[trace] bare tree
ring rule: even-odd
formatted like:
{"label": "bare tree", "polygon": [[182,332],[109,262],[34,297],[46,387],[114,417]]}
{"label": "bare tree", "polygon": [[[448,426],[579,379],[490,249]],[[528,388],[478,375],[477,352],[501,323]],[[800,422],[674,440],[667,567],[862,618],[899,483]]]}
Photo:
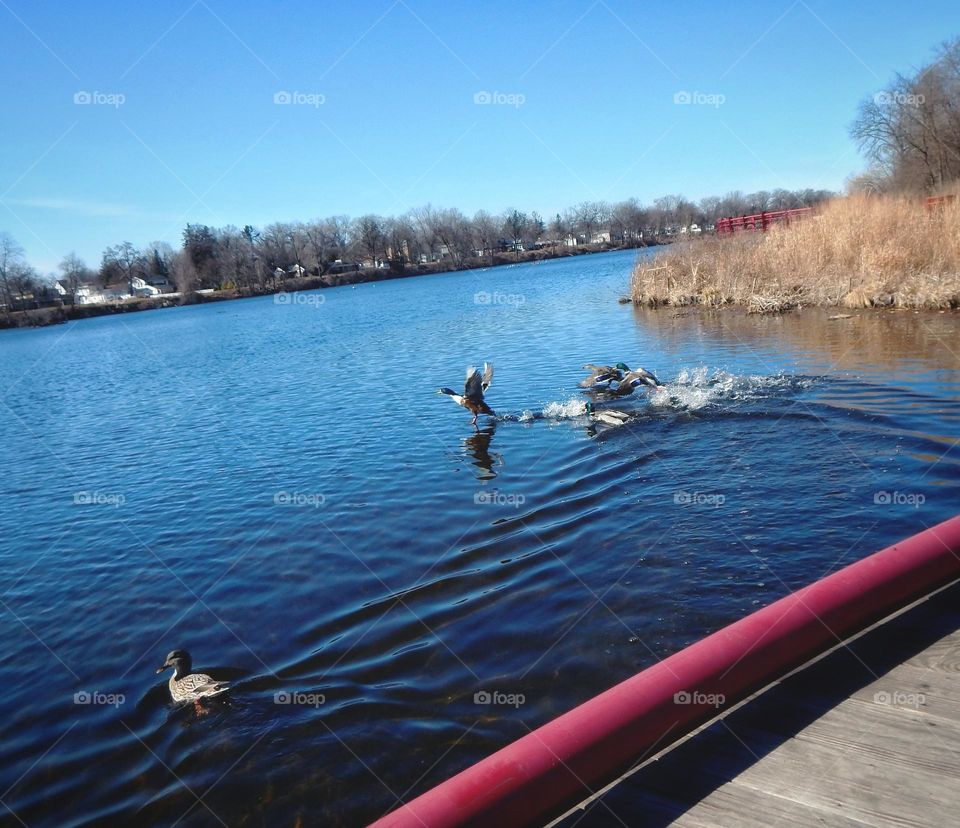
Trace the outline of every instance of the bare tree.
{"label": "bare tree", "polygon": [[960,178],[960,38],[943,45],[933,61],[910,77],[899,76],[886,88],[860,104],[858,114],[850,129],[851,135],[873,166],[874,175],[881,170],[885,172],[894,190],[936,190]]}
{"label": "bare tree", "polygon": [[480,210],[474,216],[472,221],[473,241],[481,256],[487,255],[492,266],[496,244],[498,236],[499,224],[497,219],[486,211]]}
{"label": "bare tree", "polygon": [[75,301],[81,285],[92,280],[94,274],[74,251],[65,256],[59,265],[59,270],[62,276],[62,282],[72,301]]}

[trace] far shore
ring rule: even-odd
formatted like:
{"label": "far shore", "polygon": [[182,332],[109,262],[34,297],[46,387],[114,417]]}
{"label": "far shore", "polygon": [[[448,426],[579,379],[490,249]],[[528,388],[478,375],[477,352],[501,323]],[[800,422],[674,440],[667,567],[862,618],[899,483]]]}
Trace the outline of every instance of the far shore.
{"label": "far shore", "polygon": [[130,298],[110,303],[61,305],[15,311],[0,317],[0,329],[48,326],[81,319],[188,305],[305,291],[382,281],[473,270],[483,270],[575,256],[640,249],[670,243],[670,239],[659,239],[651,242],[617,246],[606,244],[571,247],[544,248],[516,253],[496,253],[493,258],[471,259],[460,268],[450,267],[444,262],[405,265],[401,269],[367,268],[352,272],[296,277],[276,281],[258,288],[194,291],[188,294],[163,294],[147,298]]}

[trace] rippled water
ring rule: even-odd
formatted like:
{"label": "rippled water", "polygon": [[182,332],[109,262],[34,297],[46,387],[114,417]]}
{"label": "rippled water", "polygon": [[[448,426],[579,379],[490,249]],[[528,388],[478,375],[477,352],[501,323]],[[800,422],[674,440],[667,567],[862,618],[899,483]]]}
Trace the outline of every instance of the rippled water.
{"label": "rippled water", "polygon": [[[146,825],[359,825],[668,653],[817,577],[957,512],[960,489],[960,319],[946,314],[876,313],[831,321],[819,310],[778,318],[633,309],[614,300],[624,291],[633,254],[609,254],[301,294],[284,305],[265,298],[89,320],[46,330],[0,332],[0,493],[0,673],[3,824],[58,825],[130,822]],[[615,403],[632,418],[618,427],[584,416],[580,363],[619,360],[652,369],[668,388]],[[234,693],[204,716],[172,706],[157,667],[176,646],[191,650],[197,667],[234,682]],[[497,365],[488,399],[500,416],[474,432],[467,413],[433,391],[458,384],[468,362]]]}

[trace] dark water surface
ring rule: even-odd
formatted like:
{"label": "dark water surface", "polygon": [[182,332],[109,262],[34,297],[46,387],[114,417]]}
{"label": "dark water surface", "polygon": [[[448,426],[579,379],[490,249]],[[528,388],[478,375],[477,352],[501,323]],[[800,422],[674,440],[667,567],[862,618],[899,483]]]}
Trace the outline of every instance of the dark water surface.
{"label": "dark water surface", "polygon": [[[957,512],[960,504],[960,318],[948,314],[874,313],[833,321],[816,309],[780,318],[638,310],[615,303],[626,287],[633,254],[604,255],[299,294],[284,305],[271,297],[88,320],[45,330],[0,332],[0,635],[1,823],[13,825],[360,825],[635,671],[795,588]],[[598,425],[582,415],[581,362],[619,360],[647,367],[669,385],[666,393],[618,404],[636,415],[625,427]],[[191,650],[197,667],[235,682],[233,695],[204,716],[172,707],[157,667],[176,646]],[[433,393],[438,385],[460,385],[465,365],[486,359],[497,365],[488,400],[502,417],[474,433],[467,413]]]}

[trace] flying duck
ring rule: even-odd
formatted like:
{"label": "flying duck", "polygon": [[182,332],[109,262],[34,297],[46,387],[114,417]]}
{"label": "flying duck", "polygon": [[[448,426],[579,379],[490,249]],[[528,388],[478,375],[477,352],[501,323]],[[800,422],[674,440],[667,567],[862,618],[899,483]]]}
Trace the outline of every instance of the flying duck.
{"label": "flying duck", "polygon": [[635,389],[641,385],[646,385],[655,389],[661,389],[663,387],[659,380],[651,373],[641,368],[626,371],[619,380],[616,388],[611,388],[610,392],[616,396],[626,396],[632,394]]}
{"label": "flying duck", "polygon": [[466,376],[463,394],[457,394],[452,390],[446,387],[439,388],[438,393],[450,396],[454,402],[473,413],[472,425],[477,428],[477,418],[480,413],[495,417],[494,412],[484,400],[484,393],[491,384],[494,370],[493,365],[485,362],[482,373],[476,368],[471,366],[466,369]]}
{"label": "flying duck", "polygon": [[618,381],[622,379],[624,372],[630,371],[628,367],[624,362],[618,362],[615,366],[584,364],[581,368],[590,372],[589,376],[580,382],[580,386],[586,388],[591,388],[602,383],[608,383],[612,381]]}
{"label": "flying duck", "polygon": [[229,685],[214,680],[208,675],[200,673],[192,673],[192,658],[188,652],[180,648],[169,653],[163,665],[156,670],[158,674],[169,668],[174,668],[174,672],[169,681],[169,688],[172,699],[175,703],[193,701],[199,713],[201,711],[200,700],[218,695],[229,689]]}

